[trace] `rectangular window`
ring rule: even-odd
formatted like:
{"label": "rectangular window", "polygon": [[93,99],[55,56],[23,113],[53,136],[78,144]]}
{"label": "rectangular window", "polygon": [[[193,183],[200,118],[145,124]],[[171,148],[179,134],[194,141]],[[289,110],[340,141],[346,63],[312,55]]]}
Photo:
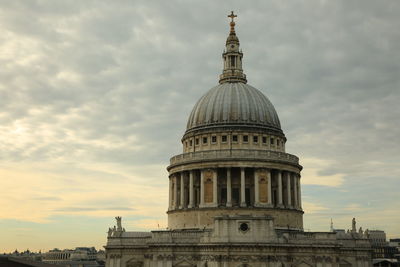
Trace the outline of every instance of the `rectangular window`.
{"label": "rectangular window", "polygon": [[208,138],[207,137],[203,137],[203,144],[207,144],[208,142]]}
{"label": "rectangular window", "polygon": [[263,144],[266,144],[267,142],[267,137],[263,136],[262,139]]}
{"label": "rectangular window", "polygon": [[280,144],[280,140],[278,138],[277,143],[278,148]]}
{"label": "rectangular window", "polygon": [[226,135],[222,135],[221,138],[222,143],[226,143],[227,141],[227,136]]}
{"label": "rectangular window", "polygon": [[247,143],[248,141],[248,136],[246,135],[244,135],[242,139],[243,139],[243,143]]}
{"label": "rectangular window", "polygon": [[274,139],[272,137],[270,140],[270,144],[273,145],[274,143]]}
{"label": "rectangular window", "polygon": [[189,146],[192,146],[193,144],[193,140],[190,140],[189,142]]}
{"label": "rectangular window", "polygon": [[258,143],[258,136],[253,136],[253,143]]}
{"label": "rectangular window", "polygon": [[216,143],[217,141],[217,137],[216,136],[212,136],[212,140],[211,141],[212,143]]}
{"label": "rectangular window", "polygon": [[235,57],[234,56],[230,56],[230,64],[233,69],[235,66]]}
{"label": "rectangular window", "polygon": [[198,145],[199,145],[199,138],[196,138],[195,140],[195,144]]}
{"label": "rectangular window", "polygon": [[232,135],[232,142],[238,142],[238,136],[236,135]]}

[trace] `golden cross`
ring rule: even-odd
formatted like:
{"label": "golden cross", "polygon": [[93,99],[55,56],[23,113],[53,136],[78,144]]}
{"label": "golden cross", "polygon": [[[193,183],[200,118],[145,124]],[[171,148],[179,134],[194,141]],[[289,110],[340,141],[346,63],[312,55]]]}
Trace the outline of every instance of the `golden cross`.
{"label": "golden cross", "polygon": [[237,15],[236,16],[232,10],[231,13],[231,14],[226,17],[228,17],[232,19],[232,22],[234,22],[234,18],[238,16]]}

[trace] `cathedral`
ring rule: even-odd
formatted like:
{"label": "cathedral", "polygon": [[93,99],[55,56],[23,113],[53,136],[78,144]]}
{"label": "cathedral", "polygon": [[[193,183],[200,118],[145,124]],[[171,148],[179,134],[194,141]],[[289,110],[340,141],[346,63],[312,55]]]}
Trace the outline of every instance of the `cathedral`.
{"label": "cathedral", "polygon": [[167,168],[169,176],[168,229],[146,232],[127,231],[122,227],[121,218],[117,217],[117,226],[109,229],[106,250],[106,267],[235,267],[308,266],[326,267],[353,266],[364,267],[371,266],[371,249],[369,241],[364,233],[356,230],[354,220],[352,230],[347,232],[303,232],[303,214],[301,198],[301,173],[302,167],[297,156],[287,153],[285,147],[287,139],[282,130],[276,110],[267,97],[257,89],[248,84],[242,66],[243,54],[239,47],[240,43],[235,31],[235,16],[232,11],[230,15],[230,29],[223,54],[223,71],[219,78],[219,84],[208,91],[197,101],[189,116],[185,133],[182,138],[183,153],[172,157]]}

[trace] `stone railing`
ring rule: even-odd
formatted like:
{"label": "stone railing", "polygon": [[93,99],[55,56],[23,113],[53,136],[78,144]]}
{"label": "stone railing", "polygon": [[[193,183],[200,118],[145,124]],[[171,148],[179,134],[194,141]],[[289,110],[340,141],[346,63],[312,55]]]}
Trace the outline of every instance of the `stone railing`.
{"label": "stone railing", "polygon": [[217,150],[205,151],[191,152],[178,155],[175,156],[170,159],[170,165],[172,166],[177,164],[181,164],[202,161],[225,160],[265,160],[278,161],[295,164],[299,164],[299,159],[295,156],[287,153],[267,150],[258,150],[236,149],[228,149],[224,150]]}
{"label": "stone railing", "polygon": [[330,232],[295,232],[289,234],[290,239],[311,239],[315,240],[319,239],[324,240],[336,240],[336,233]]}

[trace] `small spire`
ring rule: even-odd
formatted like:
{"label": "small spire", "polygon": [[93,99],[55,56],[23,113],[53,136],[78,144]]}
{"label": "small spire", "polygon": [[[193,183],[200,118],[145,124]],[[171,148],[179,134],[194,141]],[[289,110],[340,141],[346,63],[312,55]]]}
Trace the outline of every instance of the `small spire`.
{"label": "small spire", "polygon": [[235,23],[234,19],[237,15],[236,16],[232,10],[231,13],[227,17],[231,19],[230,24],[230,32],[228,37],[226,41],[226,46],[222,56],[224,60],[224,65],[223,72],[220,76],[219,83],[232,82],[238,82],[247,83],[246,76],[243,72],[242,66],[242,62],[243,54],[241,50],[239,50],[239,44],[240,46],[239,40],[235,32]]}

